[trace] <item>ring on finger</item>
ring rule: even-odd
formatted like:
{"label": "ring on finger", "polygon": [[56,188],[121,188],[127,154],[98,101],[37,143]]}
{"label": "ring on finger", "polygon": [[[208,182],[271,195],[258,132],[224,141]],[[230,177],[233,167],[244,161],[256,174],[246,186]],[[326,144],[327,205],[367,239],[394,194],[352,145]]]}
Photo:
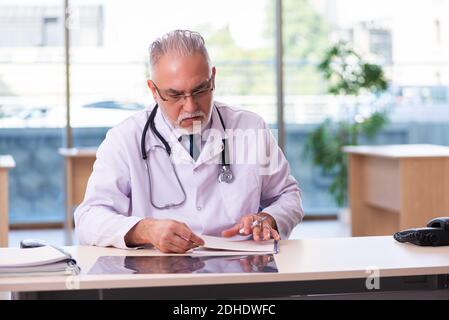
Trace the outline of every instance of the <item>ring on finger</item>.
{"label": "ring on finger", "polygon": [[262,225],[264,230],[265,228],[268,229],[270,232],[272,229],[272,228],[270,224],[266,222],[267,223],[263,223]]}

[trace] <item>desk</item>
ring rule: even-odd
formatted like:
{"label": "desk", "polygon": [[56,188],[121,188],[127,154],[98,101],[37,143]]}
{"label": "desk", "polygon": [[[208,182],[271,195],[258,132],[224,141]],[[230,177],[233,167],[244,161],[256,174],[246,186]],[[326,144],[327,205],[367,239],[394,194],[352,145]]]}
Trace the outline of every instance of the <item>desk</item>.
{"label": "desk", "polygon": [[9,226],[8,205],[8,174],[8,170],[15,167],[15,161],[11,156],[7,155],[0,155],[0,247],[7,247],[8,245]]}
{"label": "desk", "polygon": [[65,183],[66,205],[65,230],[66,244],[68,245],[72,244],[73,222],[73,213],[74,207],[80,204],[84,197],[88,180],[92,172],[93,164],[96,159],[96,152],[97,148],[69,148],[71,149],[62,148],[58,151],[65,159]]}
{"label": "desk", "polygon": [[403,229],[417,227],[424,227],[430,219],[440,216],[449,216],[449,147],[430,145],[388,145],[384,146],[349,146],[342,149],[349,154],[348,174],[349,178],[349,199],[351,214],[352,236],[381,235],[389,235]]}
{"label": "desk", "polygon": [[[297,295],[353,293],[356,298],[379,295],[390,298],[420,297],[425,298],[442,298],[449,299],[448,279],[449,271],[449,247],[420,247],[409,244],[398,243],[391,237],[334,238],[286,240],[280,242],[280,253],[274,256],[279,272],[275,273],[213,273],[191,274],[132,274],[110,275],[93,275],[87,274],[99,256],[154,255],[164,255],[155,250],[128,250],[82,246],[66,247],[73,255],[82,269],[82,275],[67,277],[0,277],[0,291],[9,291],[16,292],[13,296],[21,298],[40,298],[45,299],[58,298],[67,299],[74,298],[97,299],[123,298],[128,299],[148,298],[167,299],[263,297],[287,297],[302,298]],[[379,289],[368,290],[366,286],[366,278],[371,275],[379,275]]]}

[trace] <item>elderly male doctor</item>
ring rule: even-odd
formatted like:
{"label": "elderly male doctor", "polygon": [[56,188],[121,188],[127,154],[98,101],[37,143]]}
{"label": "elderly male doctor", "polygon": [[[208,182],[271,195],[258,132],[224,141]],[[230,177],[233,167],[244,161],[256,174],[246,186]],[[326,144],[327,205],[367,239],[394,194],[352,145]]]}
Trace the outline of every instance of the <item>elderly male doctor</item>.
{"label": "elderly male doctor", "polygon": [[[251,236],[256,240],[287,239],[293,228],[301,221],[303,214],[299,188],[294,178],[290,175],[288,164],[268,127],[261,117],[251,112],[233,108],[213,100],[216,70],[211,64],[203,39],[198,33],[185,30],[175,30],[156,40],[150,47],[150,59],[152,78],[148,83],[156,103],[152,108],[137,113],[108,131],[105,139],[99,147],[92,174],[89,180],[84,200],[75,213],[76,231],[80,244],[129,248],[144,245],[152,245],[163,252],[182,253],[204,244],[201,235],[207,235],[228,237]],[[269,162],[254,160],[254,154],[268,155]],[[252,142],[248,140],[248,130],[258,137]],[[233,132],[245,133],[243,138]]]}

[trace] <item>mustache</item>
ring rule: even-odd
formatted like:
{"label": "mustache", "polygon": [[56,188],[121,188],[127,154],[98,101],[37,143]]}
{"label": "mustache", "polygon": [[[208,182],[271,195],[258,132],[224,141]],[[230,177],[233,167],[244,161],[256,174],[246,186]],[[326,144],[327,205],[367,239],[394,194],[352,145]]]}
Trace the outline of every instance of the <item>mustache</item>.
{"label": "mustache", "polygon": [[206,114],[202,111],[199,110],[192,113],[189,113],[185,112],[181,113],[178,117],[177,122],[178,126],[183,120],[190,118],[197,117],[201,117],[204,119],[206,118]]}

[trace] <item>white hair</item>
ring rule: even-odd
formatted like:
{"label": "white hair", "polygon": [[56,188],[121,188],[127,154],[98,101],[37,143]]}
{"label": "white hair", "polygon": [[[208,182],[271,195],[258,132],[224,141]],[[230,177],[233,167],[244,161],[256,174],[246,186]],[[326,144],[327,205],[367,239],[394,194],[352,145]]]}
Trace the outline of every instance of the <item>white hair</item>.
{"label": "white hair", "polygon": [[168,53],[176,53],[184,56],[188,56],[197,53],[201,53],[210,65],[210,60],[208,52],[205,46],[204,38],[197,32],[186,30],[176,30],[169,32],[154,41],[149,47],[151,72],[153,71],[159,60],[162,56]]}

